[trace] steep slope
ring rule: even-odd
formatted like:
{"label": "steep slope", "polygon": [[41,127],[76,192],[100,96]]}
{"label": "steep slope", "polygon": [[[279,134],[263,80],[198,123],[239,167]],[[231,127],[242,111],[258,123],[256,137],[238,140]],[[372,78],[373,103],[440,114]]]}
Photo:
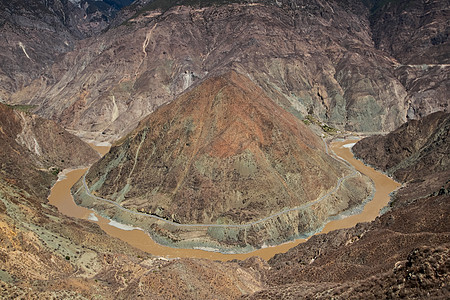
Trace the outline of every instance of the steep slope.
{"label": "steep slope", "polygon": [[45,1],[34,1],[31,3],[24,1],[6,1],[0,1],[0,29],[2,42],[0,44],[0,99],[2,102],[9,98],[11,94],[30,84],[35,79],[39,77],[43,72],[43,67],[53,64],[58,56],[73,49],[75,37],[64,25],[60,19],[60,16],[51,9],[45,6]]}
{"label": "steep slope", "polygon": [[[87,145],[54,124],[0,105],[0,295],[1,299],[99,299],[127,299],[141,295],[152,298],[165,299],[172,297],[203,298],[237,298],[243,294],[255,292],[262,288],[258,271],[232,263],[223,263],[192,259],[174,260],[160,259],[133,248],[124,242],[111,237],[101,230],[95,223],[73,218],[69,218],[58,212],[54,206],[48,205],[47,196],[56,176],[41,167],[53,159],[60,164],[63,158],[65,163],[60,167],[75,167],[81,164],[77,152],[90,162],[98,158]],[[41,147],[42,156],[30,151],[16,138],[23,133],[24,119],[33,123],[32,132]],[[46,154],[43,141],[38,138],[43,135],[47,136],[47,142],[55,142],[52,154]],[[55,140],[54,135],[64,137]]]}
{"label": "steep slope", "polygon": [[[160,108],[141,122],[136,130],[120,142],[101,160],[92,166],[86,177],[87,184],[95,195],[115,201],[122,207],[167,219],[177,223],[222,224],[241,224],[256,222],[288,208],[305,207],[260,223],[271,223],[263,230],[262,237],[256,238],[252,234],[260,235],[255,228],[241,228],[246,237],[234,237],[232,243],[260,245],[272,235],[279,240],[318,229],[328,217],[360,204],[369,192],[367,183],[360,177],[351,175],[342,186],[339,179],[352,173],[348,167],[327,155],[324,143],[300,121],[277,105],[246,77],[235,72],[231,72],[205,81],[173,102]],[[82,203],[102,210],[103,204],[99,203]],[[79,198],[86,199],[85,189],[81,187]],[[282,233],[270,227],[274,226],[284,228]],[[322,197],[335,190],[336,186],[337,192],[329,197]]]}
{"label": "steep slope", "polygon": [[[100,157],[88,145],[50,121],[46,121],[31,115],[17,111],[0,104],[0,162],[1,166],[0,179],[0,248],[0,293],[3,298],[16,298],[25,294],[46,297],[68,297],[83,289],[70,287],[70,277],[75,273],[87,275],[98,269],[101,264],[95,250],[101,249],[130,250],[126,244],[103,237],[104,232],[84,221],[78,221],[67,218],[58,213],[55,207],[48,205],[46,199],[52,183],[56,180],[56,175],[45,169],[54,162],[60,167],[71,167],[94,161]],[[30,140],[24,137],[32,138],[36,146],[30,151],[23,142]],[[54,142],[52,152],[48,153],[44,144]],[[38,137],[46,135],[46,139],[42,140]],[[33,151],[39,148],[39,154]],[[94,241],[94,245],[89,245]]]}
{"label": "steep slope", "polygon": [[407,117],[410,119],[420,118],[437,111],[449,111],[449,104],[448,97],[450,82],[450,64],[433,64],[431,65],[399,65],[396,70],[395,73],[402,84],[406,87],[408,94],[406,101],[408,104]]}
{"label": "steep slope", "polygon": [[448,193],[450,181],[450,149],[449,145],[450,113],[437,112],[418,120],[412,120],[406,123],[393,132],[385,136],[375,136],[367,138],[357,143],[353,149],[355,155],[370,164],[386,172],[406,184],[396,195],[395,200],[409,198],[409,201],[435,194]]}
{"label": "steep slope", "polygon": [[449,43],[448,38],[450,31],[449,10],[450,2],[447,0],[416,1],[399,0],[395,1],[376,1],[372,9],[372,13],[370,18],[374,41],[376,47],[390,54],[403,64],[446,64],[450,63]]}
{"label": "steep slope", "polygon": [[269,261],[270,268],[264,274],[265,281],[269,288],[243,298],[247,299],[300,298],[325,299],[371,298],[446,299],[450,294],[448,283],[450,273],[449,264],[450,216],[449,177],[448,168],[445,163],[450,155],[448,135],[448,114],[436,113],[418,121],[410,121],[385,137],[375,136],[361,140],[353,148],[356,154],[385,170],[391,170],[385,164],[399,166],[408,161],[404,169],[397,168],[393,175],[404,180],[410,180],[395,196],[389,211],[372,222],[359,224],[354,228],[334,231],[324,235],[317,235],[284,254],[277,255]]}
{"label": "steep slope", "polygon": [[[447,195],[450,189],[450,182],[449,159],[450,155],[449,140],[450,117],[448,113],[438,112],[429,115],[419,120],[410,120],[395,131],[385,136],[376,136],[364,139],[353,148],[356,156],[366,161],[370,164],[382,170],[404,182],[404,186],[396,192],[391,203],[390,207],[403,207],[411,203],[430,196]],[[367,151],[367,147],[372,147],[373,151]]]}
{"label": "steep slope", "polygon": [[408,93],[404,103],[408,103],[408,118],[420,118],[437,111],[448,111],[448,97],[450,82],[449,72],[450,64],[450,49],[448,36],[450,32],[449,13],[450,1],[405,1],[377,1],[373,7],[370,19],[375,47],[388,53],[399,62],[394,72]]}
{"label": "steep slope", "polygon": [[[3,98],[10,103],[36,104],[39,115],[56,120],[86,138],[114,141],[132,130],[139,121],[161,104],[171,101],[195,82],[234,68],[248,74],[271,98],[301,118],[311,113],[336,128],[370,132],[389,131],[404,123],[407,115],[411,118],[420,117],[438,110],[448,110],[449,66],[444,54],[449,52],[449,43],[446,37],[447,1],[382,1],[362,1],[358,0],[338,1],[309,0],[255,1],[175,1],[139,1],[123,10],[117,18],[113,28],[106,33],[82,41],[71,51],[61,60],[47,62],[52,68],[34,70],[32,82],[27,72],[20,72],[6,81],[14,94],[6,93]],[[23,50],[10,47],[4,51],[15,53],[9,64],[17,70],[28,70]],[[21,41],[27,51],[39,48],[16,38],[7,38],[17,44]],[[54,57],[53,50],[42,53],[49,53],[49,59]]]}
{"label": "steep slope", "polygon": [[87,165],[96,161],[100,156],[90,147],[75,136],[67,132],[58,125],[53,122],[19,110],[14,110],[0,103],[0,141],[2,145],[2,150],[1,173],[4,179],[13,183],[26,190],[36,192],[36,195],[42,197],[47,195],[48,191],[47,187],[53,178],[47,173],[51,171],[57,173],[61,170],[68,167]]}
{"label": "steep slope", "polygon": [[58,61],[61,55],[75,48],[77,40],[99,34],[109,26],[120,8],[131,3],[131,0],[112,0],[104,1],[82,0],[58,0],[54,1],[40,0],[31,1],[17,0],[1,0],[0,5],[0,34],[1,38],[0,49],[0,101],[5,101],[15,92],[30,84],[34,80],[52,82],[59,81],[59,77],[41,77],[51,65]]}
{"label": "steep slope", "polygon": [[[94,39],[87,39],[55,65],[43,78],[58,78],[58,80],[37,80],[7,100],[16,103],[31,103],[37,105],[39,114],[59,121],[66,127],[77,131],[79,135],[98,139],[115,140],[132,130],[139,121],[161,104],[171,101],[194,83],[235,68],[246,74],[278,103],[301,118],[311,113],[334,127],[363,131],[383,131],[392,130],[404,122],[409,108],[419,115],[423,107],[407,97],[409,77],[400,83],[396,73],[397,61],[386,53],[375,48],[369,18],[371,11],[359,1],[332,1],[312,0],[299,1],[264,1],[224,4],[220,1],[202,2],[202,6],[180,6],[152,2],[150,6],[138,5],[134,16],[122,25]],[[428,110],[446,103],[446,99],[435,97]],[[432,90],[438,89],[440,96],[446,89],[444,83],[437,81]]]}
{"label": "steep slope", "polygon": [[407,181],[448,170],[450,165],[450,160],[449,156],[450,150],[449,145],[450,113],[436,112],[425,117],[419,120],[412,120],[404,124],[396,130],[384,136],[375,136],[369,137],[357,143],[353,148],[355,155],[371,165],[375,166],[393,176],[400,181]]}
{"label": "steep slope", "polygon": [[28,107],[9,107],[0,103],[0,112],[2,117],[0,120],[2,142],[10,155],[17,154],[34,162],[37,167],[45,168],[55,167],[61,169],[71,166],[85,166],[94,162],[100,158],[99,154],[88,145],[72,134],[66,131],[53,121],[43,119],[26,111]]}

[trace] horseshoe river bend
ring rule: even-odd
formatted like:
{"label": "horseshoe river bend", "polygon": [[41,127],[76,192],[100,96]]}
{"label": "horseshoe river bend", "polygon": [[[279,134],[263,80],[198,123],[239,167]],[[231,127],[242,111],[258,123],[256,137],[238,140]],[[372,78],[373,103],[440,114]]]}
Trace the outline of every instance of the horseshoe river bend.
{"label": "horseshoe river bend", "polygon": [[[300,239],[274,246],[262,248],[248,253],[230,254],[225,254],[218,252],[195,249],[188,249],[174,248],[158,244],[144,231],[102,217],[92,210],[76,205],[71,194],[71,188],[83,175],[88,168],[64,170],[60,175],[60,179],[54,185],[48,198],[49,203],[57,207],[60,212],[70,217],[86,219],[96,223],[109,235],[120,239],[137,248],[156,256],[171,258],[184,257],[201,258],[224,261],[235,259],[241,260],[254,256],[258,256],[268,260],[276,254],[285,252],[298,244],[306,241],[306,239]],[[352,227],[361,222],[368,222],[374,220],[379,214],[381,209],[387,205],[390,199],[390,193],[401,185],[387,176],[362,163],[354,157],[351,151],[351,146],[355,144],[355,140],[342,140],[331,143],[331,148],[335,155],[346,161],[357,171],[369,177],[373,182],[375,189],[372,199],[364,205],[362,211],[352,215],[334,219],[325,224],[322,230],[316,234],[326,233],[333,230]],[[109,150],[109,146],[97,146],[90,144],[93,148],[103,155]]]}

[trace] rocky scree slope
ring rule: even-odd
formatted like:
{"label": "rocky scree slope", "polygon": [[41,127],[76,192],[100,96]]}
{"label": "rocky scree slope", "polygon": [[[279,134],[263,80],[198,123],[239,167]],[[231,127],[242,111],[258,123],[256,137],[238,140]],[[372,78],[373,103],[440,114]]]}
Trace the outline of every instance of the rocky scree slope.
{"label": "rocky scree slope", "polygon": [[447,194],[450,182],[450,148],[449,143],[450,113],[436,112],[418,120],[412,120],[404,124],[396,130],[385,136],[375,136],[367,138],[357,143],[353,148],[356,157],[360,158],[369,164],[383,171],[407,185],[397,193],[395,199],[407,197],[411,200],[435,194]]}
{"label": "rocky scree slope", "polygon": [[[52,161],[60,163],[63,158],[65,163],[59,167],[73,167],[81,165],[75,153],[80,152],[84,161],[98,159],[98,154],[91,155],[92,149],[77,138],[66,132],[51,121],[45,121],[0,105],[0,284],[0,298],[5,299],[91,299],[100,297],[104,299],[127,299],[138,296],[154,299],[181,298],[186,297],[191,299],[208,298],[237,298],[243,294],[254,293],[262,288],[259,274],[256,270],[240,266],[236,263],[223,263],[193,259],[169,260],[157,258],[133,248],[124,242],[109,236],[94,223],[64,216],[53,206],[49,205],[46,199],[56,175],[41,167]],[[33,133],[36,137],[46,135],[49,141],[54,141],[54,135],[64,137],[54,143],[54,152],[50,155],[45,154],[42,141],[37,138],[43,152],[42,157],[28,149],[17,137],[21,135],[25,126],[23,118],[34,122]]]}
{"label": "rocky scree slope", "polygon": [[390,54],[401,63],[405,65],[412,64],[446,64],[450,63],[450,54],[448,50],[448,42],[450,31],[449,11],[450,4],[449,0],[413,1],[399,0],[401,1],[377,1],[372,8],[372,13],[370,18],[373,35],[373,39],[377,48]]}
{"label": "rocky scree slope", "polygon": [[[375,31],[387,28],[370,19],[371,10],[360,1],[332,1],[312,0],[305,1],[263,1],[226,4],[172,6],[138,5],[134,16],[123,24],[99,36],[81,41],[75,50],[66,54],[63,59],[44,72],[43,76],[10,97],[9,102],[37,104],[37,113],[58,121],[66,127],[77,131],[80,136],[111,141],[119,138],[133,129],[142,118],[162,104],[170,101],[197,82],[233,69],[247,75],[279,104],[301,118],[311,114],[337,128],[361,131],[384,131],[393,130],[405,121],[408,112],[411,117],[447,108],[446,92],[448,84],[448,67],[427,66],[425,71],[413,66],[403,66],[389,53],[378,49],[372,37],[379,36]],[[445,14],[446,6],[433,1],[436,13],[429,16],[428,28],[434,28],[435,20]],[[390,21],[400,23],[404,10],[398,8]],[[425,9],[413,16],[418,18],[429,11]],[[441,47],[448,50],[448,42],[444,41]],[[394,42],[392,32],[389,41]]]}
{"label": "rocky scree slope", "polygon": [[[42,76],[46,69],[58,61],[61,55],[74,49],[78,40],[99,34],[109,26],[117,13],[124,5],[131,4],[131,0],[96,1],[88,0],[64,0],[48,1],[40,0],[32,1],[14,0],[10,1],[2,0],[0,4],[0,34],[2,42],[0,44],[0,101],[7,101],[12,94],[31,84],[33,80],[50,80]],[[60,80],[58,76],[55,80]]]}
{"label": "rocky scree slope", "polygon": [[448,111],[448,96],[450,57],[449,39],[450,27],[450,4],[449,0],[443,1],[436,0],[432,1],[378,1],[372,8],[372,13],[369,19],[371,24],[374,42],[376,48],[388,53],[398,61],[394,72],[408,93],[405,102],[409,104],[407,114],[409,118],[420,118],[437,111]]}
{"label": "rocky scree slope", "polygon": [[[277,255],[268,262],[270,268],[266,269],[263,277],[269,288],[242,298],[249,299],[266,299],[281,298],[292,299],[303,298],[324,299],[373,298],[444,299],[449,297],[450,291],[448,284],[450,269],[449,243],[450,233],[450,205],[448,168],[445,163],[449,156],[448,123],[449,113],[436,113],[417,121],[410,121],[386,136],[376,136],[363,139],[353,147],[355,154],[368,162],[385,170],[397,170],[391,174],[406,183],[395,196],[390,210],[372,222],[359,224],[353,228],[334,231],[327,234],[313,236],[308,241],[293,248],[286,253]],[[370,147],[376,151],[367,151]]]}
{"label": "rocky scree slope", "polygon": [[[99,154],[85,143],[75,136],[67,132],[53,121],[43,119],[35,115],[17,109],[13,109],[3,104],[0,104],[0,136],[2,147],[2,158],[1,171],[3,176],[12,182],[20,186],[21,188],[38,192],[38,196],[45,196],[48,192],[45,186],[50,184],[47,172],[53,172],[56,174],[61,170],[68,167],[79,166],[85,166],[94,162],[100,158]],[[29,168],[32,173],[27,175]]]}
{"label": "rocky scree slope", "polygon": [[352,149],[356,156],[369,164],[378,168],[402,182],[415,179],[448,170],[450,159],[448,155],[450,151],[449,145],[450,113],[436,112],[418,120],[411,120],[404,124],[396,130],[384,136],[378,135],[366,138],[355,145]]}
{"label": "rocky scree slope", "polygon": [[[137,129],[116,144],[106,156],[92,166],[86,176],[87,185],[95,195],[115,201],[125,208],[161,217],[181,224],[243,224],[255,222],[286,209],[301,206],[306,207],[269,220],[270,227],[283,227],[283,231],[272,229],[274,235],[282,235],[281,239],[317,230],[328,217],[359,205],[371,191],[369,181],[355,174],[338,186],[339,179],[352,173],[348,167],[327,154],[324,142],[299,120],[281,108],[266,96],[262,90],[246,77],[235,72],[231,72],[205,81],[169,104],[160,108],[141,122]],[[235,242],[247,242],[260,246],[265,240],[253,240],[253,228]],[[76,194],[77,202],[87,198],[83,186]],[[317,203],[311,203],[333,190],[337,186],[337,192]],[[92,204],[100,209],[104,203]]]}

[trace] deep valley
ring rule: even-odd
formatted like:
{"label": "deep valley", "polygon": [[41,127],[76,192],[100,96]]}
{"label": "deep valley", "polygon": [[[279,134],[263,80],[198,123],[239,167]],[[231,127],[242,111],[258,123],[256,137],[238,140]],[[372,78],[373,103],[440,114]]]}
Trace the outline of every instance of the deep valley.
{"label": "deep valley", "polygon": [[450,0],[169,0],[34,0],[0,1],[0,299],[448,299],[450,295],[450,142],[449,82],[450,56]]}

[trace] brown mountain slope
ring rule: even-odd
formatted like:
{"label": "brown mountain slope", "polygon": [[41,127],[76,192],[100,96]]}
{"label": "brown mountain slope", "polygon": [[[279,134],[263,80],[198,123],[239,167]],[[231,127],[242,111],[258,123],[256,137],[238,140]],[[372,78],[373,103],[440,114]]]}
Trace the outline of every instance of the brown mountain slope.
{"label": "brown mountain slope", "polygon": [[450,1],[446,0],[417,1],[400,0],[396,1],[375,1],[369,18],[371,25],[372,37],[375,47],[388,53],[400,63],[395,69],[396,76],[405,88],[408,94],[405,100],[408,105],[407,115],[411,118],[420,118],[437,111],[448,111],[448,97],[450,82],[449,72],[450,66],[450,42],[448,37],[450,33],[449,12]]}
{"label": "brown mountain slope", "polygon": [[449,142],[450,120],[450,113],[436,112],[425,117],[419,120],[412,120],[404,124],[396,130],[385,136],[375,136],[369,137],[357,143],[352,149],[357,157],[362,159],[369,164],[375,166],[393,176],[402,182],[412,180],[443,171],[448,171],[450,164],[450,149]]}
{"label": "brown mountain slope", "polygon": [[[408,197],[403,197],[402,206],[394,205],[393,209],[373,222],[359,225],[355,228],[337,231],[315,237],[286,253],[273,258],[268,264],[256,258],[240,262],[219,263],[206,260],[184,259],[168,261],[152,258],[120,241],[109,237],[95,225],[89,222],[67,218],[57,212],[53,207],[45,205],[45,198],[37,198],[29,187],[22,188],[2,174],[0,178],[0,277],[0,295],[4,298],[79,298],[129,299],[135,297],[158,299],[192,299],[205,298],[234,299],[243,294],[251,294],[251,299],[284,298],[343,299],[398,298],[447,299],[449,295],[449,207],[450,201],[445,189],[438,190],[438,196],[410,201]],[[12,160],[23,166],[23,173],[16,173],[16,180],[23,180],[37,174],[32,161],[28,161],[26,155],[12,157],[20,149],[8,150],[7,143],[0,143],[2,161]],[[14,130],[12,118],[2,117],[2,129]]]}
{"label": "brown mountain slope", "polygon": [[405,183],[404,187],[397,192],[393,205],[404,205],[403,201],[411,201],[434,194],[435,195],[448,193],[450,181],[450,148],[449,143],[450,113],[437,112],[429,115],[419,120],[412,120],[404,124],[396,130],[385,136],[375,136],[367,138],[357,143],[353,148],[355,155],[370,164],[386,172],[395,178]]}
{"label": "brown mountain slope", "polygon": [[[128,299],[142,296],[153,299],[166,299],[171,297],[192,299],[207,298],[225,299],[238,297],[261,289],[262,285],[257,271],[240,266],[236,263],[223,263],[192,259],[174,260],[159,259],[133,248],[123,241],[111,237],[101,230],[99,226],[89,221],[66,217],[53,206],[48,204],[47,197],[50,187],[56,176],[41,166],[54,161],[61,163],[61,158],[65,159],[64,164],[59,167],[74,167],[80,164],[77,152],[89,161],[96,159],[98,154],[92,156],[90,147],[52,122],[38,119],[34,116],[0,105],[0,299],[122,299]],[[43,155],[39,156],[16,141],[26,126],[23,121],[34,125],[29,128],[28,137],[35,136]],[[53,152],[46,154],[43,142],[38,136],[46,136],[48,143],[53,142]]]}
{"label": "brown mountain slope", "polygon": [[268,288],[249,296],[243,297],[245,299],[297,299],[301,298],[312,299],[384,299],[388,298],[427,299],[448,299],[450,291],[447,283],[449,279],[450,246],[448,242],[450,238],[450,233],[448,213],[450,199],[448,195],[421,200],[401,209],[389,212],[373,222],[360,224],[355,228],[341,230],[317,236],[283,254],[277,255],[269,261],[270,268],[263,274]]}
{"label": "brown mountain slope", "polygon": [[108,27],[118,10],[125,5],[131,4],[132,0],[109,0],[105,1],[83,0],[76,1],[72,0],[59,0],[55,1],[41,0],[28,1],[22,0],[0,0],[0,34],[1,38],[0,49],[0,100],[4,101],[13,93],[28,85],[34,80],[59,80],[59,78],[43,78],[44,70],[60,60],[61,55],[69,51],[73,50],[78,40],[101,33]]}
{"label": "brown mountain slope", "polygon": [[5,105],[0,103],[0,142],[2,146],[1,174],[21,187],[31,191],[37,192],[39,196],[46,196],[48,192],[48,187],[50,178],[48,172],[50,169],[57,173],[58,171],[68,167],[87,165],[96,161],[100,156],[92,148],[75,136],[67,132],[53,121],[46,120],[31,114],[15,109],[10,108]]}
{"label": "brown mountain slope", "polygon": [[450,64],[449,41],[450,28],[448,7],[450,6],[450,1],[446,0],[417,1],[403,0],[398,0],[396,1],[377,1],[372,9],[372,13],[370,18],[373,35],[373,39],[377,48],[381,49],[390,54],[403,64]]}
{"label": "brown mountain slope", "polygon": [[[261,1],[201,1],[202,6],[192,5],[200,1],[155,1],[146,6],[144,1],[130,7],[125,14],[132,18],[105,33],[73,44],[69,39],[72,51],[56,60],[53,49],[63,49],[59,53],[70,50],[59,37],[48,41],[49,49],[43,49],[35,42],[45,37],[14,35],[7,31],[8,43],[4,50],[5,72],[4,81],[14,93],[6,93],[2,98],[11,103],[36,104],[39,115],[56,120],[84,137],[113,141],[131,131],[139,121],[161,104],[171,101],[195,82],[237,68],[265,90],[270,97],[301,118],[311,113],[336,128],[372,132],[393,130],[405,121],[407,113],[410,117],[422,116],[438,110],[448,110],[449,65],[442,54],[449,53],[449,43],[446,34],[447,1],[377,1],[377,5],[386,4],[373,12],[360,0],[337,1],[311,0]],[[31,59],[27,59],[18,42],[23,44]],[[34,62],[43,60],[47,62],[47,69]],[[174,4],[186,3],[183,7]]]}
{"label": "brown mountain slope", "polygon": [[450,214],[449,179],[448,166],[444,163],[449,159],[448,114],[436,113],[417,121],[410,121],[386,136],[375,136],[361,140],[353,148],[355,153],[386,170],[387,166],[407,166],[392,174],[408,182],[395,196],[390,210],[372,222],[358,224],[355,228],[339,230],[323,235],[317,235],[284,254],[277,255],[269,261],[270,268],[264,275],[265,281],[269,288],[247,297],[245,299],[272,299],[276,298],[295,299],[301,298],[322,299],[383,299],[397,298],[420,299],[447,299],[450,294],[449,280],[450,272]]}
{"label": "brown mountain slope", "polygon": [[60,214],[55,207],[48,205],[47,197],[52,183],[56,180],[56,175],[48,170],[49,166],[58,167],[74,167],[98,159],[99,155],[86,144],[54,123],[21,111],[14,110],[0,103],[0,241],[0,298],[11,299],[26,295],[42,298],[64,298],[84,290],[71,286],[69,278],[76,273],[86,276],[96,272],[101,265],[101,259],[96,252],[100,249],[112,249],[137,253],[123,242],[105,238],[102,231],[88,222],[70,219]]}
{"label": "brown mountain slope", "polygon": [[[171,101],[195,82],[234,69],[250,76],[272,99],[300,117],[313,114],[335,127],[361,131],[385,131],[393,129],[405,121],[408,108],[407,91],[395,74],[397,63],[392,57],[374,47],[369,19],[370,11],[359,1],[279,1],[279,6],[273,1],[220,5],[213,1],[205,7],[175,6],[165,11],[157,9],[144,10],[124,24],[97,37],[81,41],[76,49],[46,71],[44,76],[13,95],[7,100],[16,103],[32,103],[38,105],[38,113],[59,122],[82,135],[114,141],[132,130],[139,121],[161,104]],[[427,111],[443,103],[441,83],[437,81],[432,90],[438,90]],[[416,113],[420,115],[422,108],[414,102]]]}
{"label": "brown mountain slope", "polygon": [[[253,222],[269,216],[282,210],[308,204],[330,192],[338,183],[338,179],[352,172],[345,166],[325,153],[325,144],[300,121],[277,105],[246,77],[235,72],[209,79],[168,105],[162,107],[142,121],[136,130],[120,142],[101,160],[92,166],[86,178],[87,184],[97,196],[113,200],[126,208],[159,216],[180,223],[200,223],[239,224]],[[336,194],[304,209],[292,212],[270,221],[287,228],[278,234],[286,237],[316,230],[328,217],[359,204],[368,192],[368,185],[359,176],[353,176],[340,187]],[[281,220],[289,216],[295,220]],[[97,208],[103,206],[97,203]]]}

